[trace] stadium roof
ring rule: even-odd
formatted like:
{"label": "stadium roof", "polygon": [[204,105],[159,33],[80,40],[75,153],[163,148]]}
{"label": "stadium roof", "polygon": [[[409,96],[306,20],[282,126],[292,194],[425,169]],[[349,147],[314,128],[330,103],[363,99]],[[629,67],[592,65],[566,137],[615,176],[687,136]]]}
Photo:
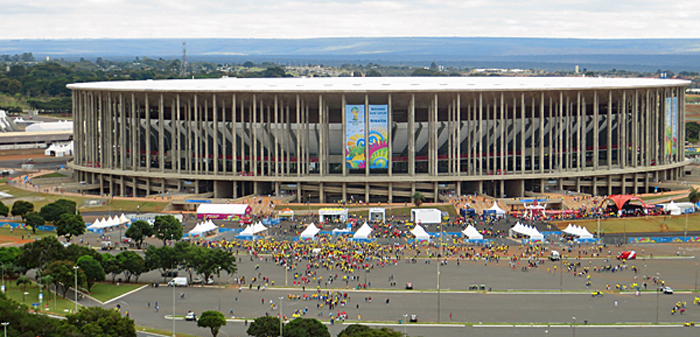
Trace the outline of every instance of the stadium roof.
{"label": "stadium roof", "polygon": [[316,78],[236,78],[198,79],[120,81],[81,83],[67,85],[68,89],[79,90],[124,91],[183,92],[332,92],[387,92],[392,91],[421,92],[444,91],[516,91],[539,90],[572,90],[640,88],[686,86],[690,81],[680,80],[642,78],[565,77],[470,77],[348,77]]}

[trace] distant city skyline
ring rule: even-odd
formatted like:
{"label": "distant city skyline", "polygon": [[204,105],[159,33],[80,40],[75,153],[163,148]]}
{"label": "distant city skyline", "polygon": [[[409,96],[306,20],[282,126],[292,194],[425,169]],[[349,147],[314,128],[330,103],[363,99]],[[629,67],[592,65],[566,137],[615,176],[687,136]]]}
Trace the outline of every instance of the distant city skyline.
{"label": "distant city skyline", "polygon": [[596,38],[700,38],[697,28],[700,23],[700,2],[691,0],[561,0],[557,1],[525,0],[415,0],[393,1],[307,0],[285,1],[259,0],[252,1],[190,0],[74,0],[69,1],[31,0],[8,0],[2,2],[0,17],[4,24],[0,34],[0,39],[67,39],[100,38],[302,38],[327,37],[472,36],[495,37]]}

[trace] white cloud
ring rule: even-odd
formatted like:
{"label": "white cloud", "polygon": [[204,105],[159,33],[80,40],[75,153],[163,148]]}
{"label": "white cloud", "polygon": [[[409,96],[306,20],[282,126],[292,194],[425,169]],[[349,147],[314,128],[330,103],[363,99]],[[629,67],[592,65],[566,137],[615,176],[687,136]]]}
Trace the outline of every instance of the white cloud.
{"label": "white cloud", "polygon": [[363,36],[476,36],[610,38],[696,38],[696,26],[700,21],[700,2],[693,0],[559,0],[555,1],[535,0],[368,0],[361,1],[343,0],[241,0],[235,1],[207,0],[0,0],[0,20],[3,24],[0,39],[37,38],[162,38],[167,37],[190,38],[220,37],[225,38],[289,38]]}

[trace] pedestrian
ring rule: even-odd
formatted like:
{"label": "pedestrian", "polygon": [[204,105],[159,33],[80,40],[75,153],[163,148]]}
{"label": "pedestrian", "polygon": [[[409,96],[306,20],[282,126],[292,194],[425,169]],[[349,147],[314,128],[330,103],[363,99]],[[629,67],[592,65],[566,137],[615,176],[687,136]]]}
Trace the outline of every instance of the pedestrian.
{"label": "pedestrian", "polygon": [[151,305],[149,301],[148,303],[148,307],[149,309]]}

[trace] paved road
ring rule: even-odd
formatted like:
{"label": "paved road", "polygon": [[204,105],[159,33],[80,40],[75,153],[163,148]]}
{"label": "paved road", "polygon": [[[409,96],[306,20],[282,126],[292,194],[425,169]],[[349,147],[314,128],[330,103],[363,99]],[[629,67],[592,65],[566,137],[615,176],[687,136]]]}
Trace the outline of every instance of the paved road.
{"label": "paved road", "polygon": [[[566,273],[562,275],[547,273],[547,264],[539,269],[526,272],[511,269],[506,262],[484,266],[483,262],[468,261],[457,266],[453,261],[441,269],[440,322],[449,322],[452,312],[452,322],[568,323],[576,316],[579,323],[585,320],[592,324],[626,322],[656,322],[657,294],[651,291],[642,295],[606,293],[603,298],[592,298],[585,285],[585,278]],[[345,283],[337,281],[329,285],[339,291],[347,292],[350,298],[348,305],[340,310],[348,313],[351,322],[362,316],[362,320],[397,322],[406,314],[418,314],[420,322],[437,322],[438,295],[435,291],[437,266],[435,261],[427,265],[423,259],[415,264],[402,261],[397,266],[375,267],[367,276],[372,285],[370,291],[345,290]],[[276,315],[280,308],[271,309],[269,300],[279,303],[278,298],[293,294],[310,294],[314,291],[310,285],[305,292],[298,288],[254,290],[230,286],[223,288],[185,288],[149,287],[104,306],[113,307],[119,303],[130,311],[139,325],[146,325],[168,330],[172,329],[172,321],[164,317],[172,313],[173,290],[176,296],[176,315],[184,315],[189,309],[199,313],[206,310],[220,310],[227,316],[253,318],[267,314]],[[507,335],[530,336],[540,335],[567,336],[573,331],[563,327],[542,328],[434,327],[418,327],[407,325],[407,332],[413,336],[481,336]],[[659,273],[667,284],[677,289],[691,289],[695,287],[696,259],[658,259],[632,261],[639,269],[637,280],[644,274],[655,275]],[[659,321],[680,323],[692,320],[700,323],[700,307],[693,305],[694,294],[658,295]],[[581,328],[575,332],[580,336],[606,335],[627,336],[655,336],[661,333],[683,336],[699,331],[689,328]],[[259,273],[275,281],[276,286],[284,285],[284,270],[271,262],[239,255],[239,271],[235,277],[245,275],[248,280]],[[603,289],[605,283],[632,283],[635,275],[630,269],[616,273],[592,273],[593,289]],[[285,299],[283,305],[284,314],[290,317],[294,310],[309,307],[306,317],[319,317],[319,312],[323,312],[323,318],[327,320],[328,309],[317,309],[315,301],[290,301]],[[192,322],[176,321],[176,330],[200,336],[209,336],[208,330],[199,328]],[[657,245],[643,247],[657,256],[669,256],[679,251],[678,246]],[[245,336],[246,326],[242,321],[228,323],[222,331],[231,336]],[[471,283],[484,283],[498,292],[476,294],[464,291]],[[669,314],[672,307],[678,301],[688,302],[687,314],[683,316]],[[601,266],[605,263],[603,259],[584,259],[581,265]],[[690,255],[698,253],[699,246],[680,246],[681,252]],[[163,281],[156,272],[142,276],[142,280]],[[405,281],[412,281],[416,289],[412,292],[401,289]],[[344,328],[340,323],[329,327],[333,336]],[[564,290],[582,290],[578,293],[550,291],[559,289],[560,281]],[[390,287],[388,279],[392,274],[398,283],[397,287]],[[224,275],[216,281],[222,283],[233,281]],[[318,272],[325,279],[336,271]],[[158,313],[153,309],[156,300],[161,308]],[[515,289],[522,290],[511,294],[501,290]],[[290,285],[294,273],[288,273]],[[393,326],[401,332],[404,326]],[[365,297],[372,297],[372,302],[365,301]],[[359,277],[364,278],[364,273],[355,273]],[[641,252],[641,245],[633,248]]]}

